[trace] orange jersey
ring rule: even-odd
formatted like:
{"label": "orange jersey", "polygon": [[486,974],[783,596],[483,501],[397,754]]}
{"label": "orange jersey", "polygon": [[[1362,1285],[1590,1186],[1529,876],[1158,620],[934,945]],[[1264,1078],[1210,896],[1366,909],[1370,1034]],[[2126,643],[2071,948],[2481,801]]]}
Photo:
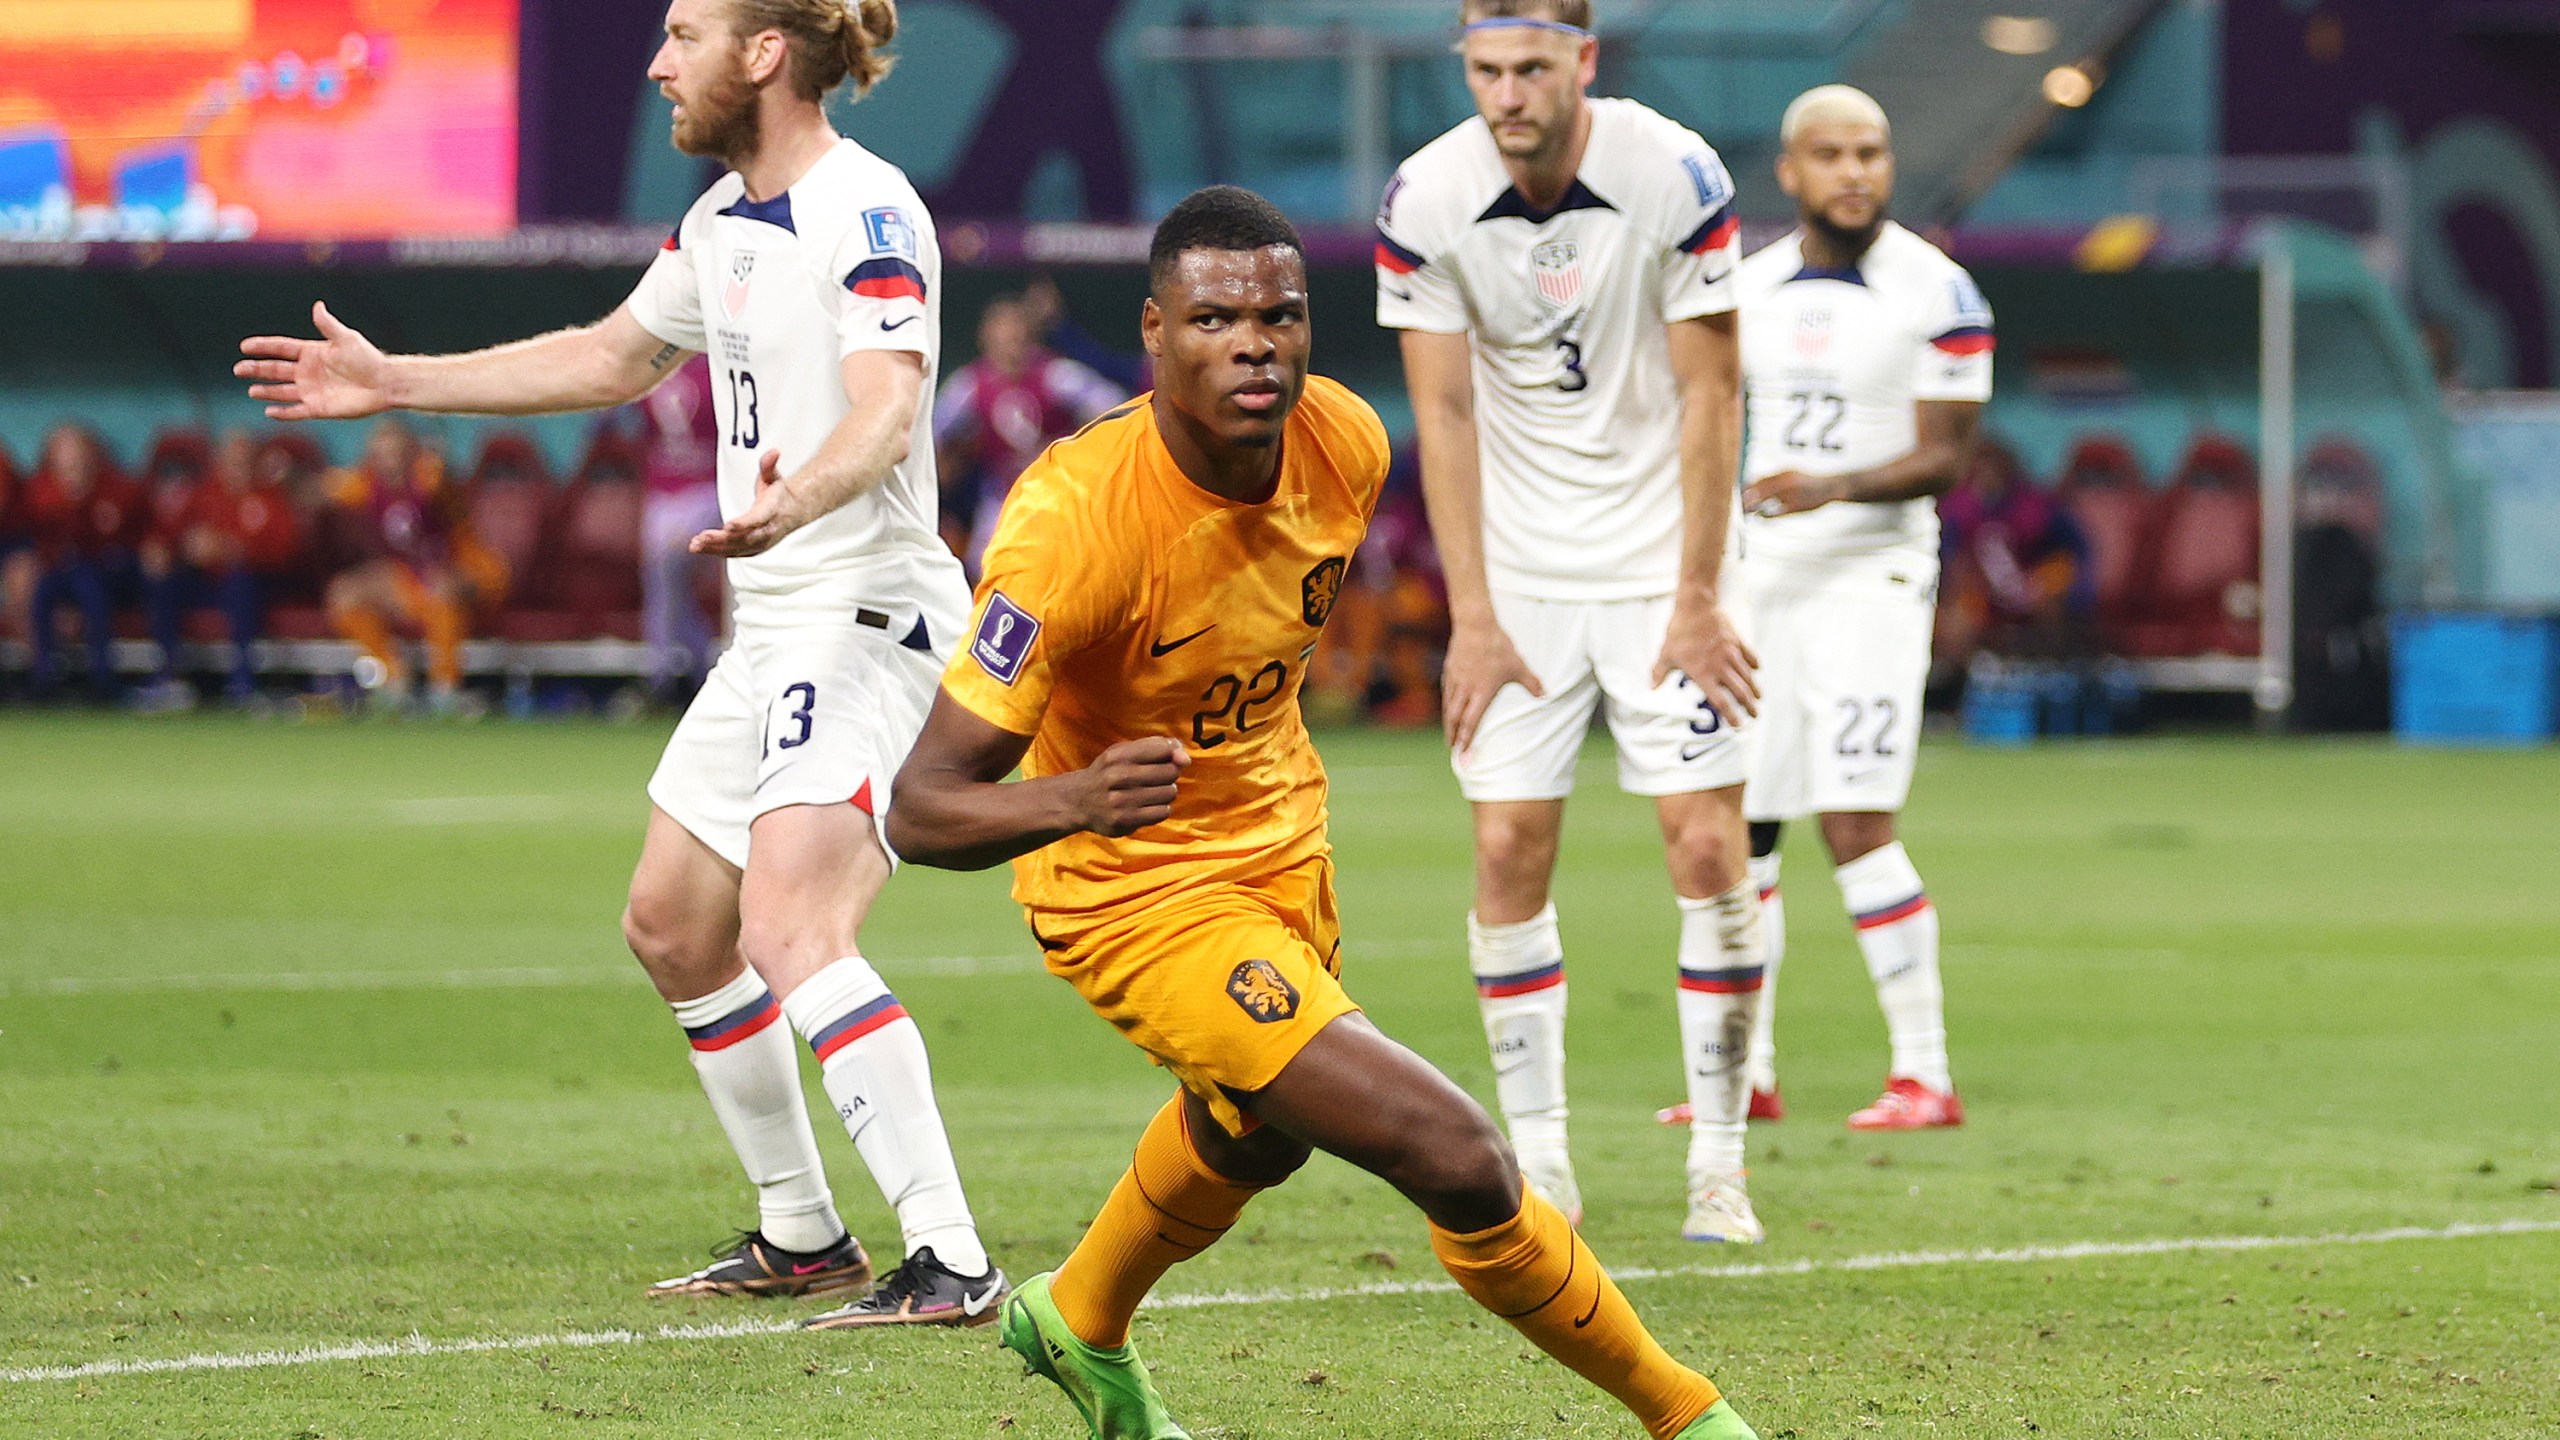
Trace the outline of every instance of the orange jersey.
{"label": "orange jersey", "polygon": [[1192,753],[1169,820],[1121,839],[1079,834],[1016,860],[1015,898],[1034,911],[1100,911],[1134,904],[1188,883],[1265,877],[1327,851],[1325,774],[1299,714],[1298,694],[1324,623],[1380,494],[1391,454],[1386,433],[1370,406],[1335,381],[1312,376],[1285,429],[1275,494],[1259,505],[1227,501],[1194,485],[1174,464],[1144,395],[1052,446],[1018,478],[986,554],[972,639],[946,670],[942,688],[957,702],[998,728],[1033,737],[1024,772],[1035,779],[1083,769],[1114,743],[1152,736],[1174,736]]}

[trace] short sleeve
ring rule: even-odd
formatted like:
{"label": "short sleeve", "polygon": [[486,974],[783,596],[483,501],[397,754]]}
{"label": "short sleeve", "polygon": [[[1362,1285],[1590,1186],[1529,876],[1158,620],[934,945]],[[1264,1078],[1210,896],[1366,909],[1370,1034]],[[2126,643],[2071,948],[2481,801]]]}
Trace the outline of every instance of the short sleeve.
{"label": "short sleeve", "polygon": [[695,351],[707,350],[710,346],[705,332],[699,284],[692,257],[682,246],[682,227],[669,236],[625,304],[642,328],[662,341]]}
{"label": "short sleeve", "polygon": [[840,356],[871,350],[905,351],[932,356],[936,338],[929,308],[929,287],[939,278],[939,255],[930,225],[919,205],[906,201],[861,210],[838,244],[831,271],[844,292],[838,311]]}
{"label": "short sleeve", "polygon": [[1051,702],[1059,664],[1107,636],[1116,616],[1128,615],[1131,607],[1090,543],[1061,543],[1059,511],[1040,502],[1037,469],[1019,482],[984,556],[973,625],[967,642],[946,668],[941,686],[956,702],[992,725],[1018,735],[1036,734]]}
{"label": "short sleeve", "polygon": [[1419,243],[1414,225],[1397,214],[1407,182],[1401,170],[1388,184],[1379,212],[1374,257],[1378,291],[1377,322],[1384,328],[1440,333],[1464,333],[1470,326],[1462,290],[1444,263],[1433,261]]}
{"label": "short sleeve", "polygon": [[1919,347],[1913,383],[1913,398],[1923,401],[1987,402],[1992,396],[1994,354],[1996,342],[1992,312],[1985,297],[1966,272],[1951,265],[1933,286],[1921,329],[1926,343]]}
{"label": "short sleeve", "polygon": [[1666,253],[1661,296],[1662,318],[1671,323],[1735,311],[1738,303],[1734,278],[1740,256],[1739,227],[1733,182],[1719,155],[1701,143],[1678,160]]}

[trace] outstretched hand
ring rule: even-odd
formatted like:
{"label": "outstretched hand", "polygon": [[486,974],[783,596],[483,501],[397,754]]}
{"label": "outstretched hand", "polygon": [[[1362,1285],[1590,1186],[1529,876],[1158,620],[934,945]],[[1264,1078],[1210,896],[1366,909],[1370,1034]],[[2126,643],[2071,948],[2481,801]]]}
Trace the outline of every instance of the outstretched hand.
{"label": "outstretched hand", "polygon": [[392,406],[386,390],[388,363],[383,353],[359,332],[338,321],[321,302],[313,304],[313,320],[321,337],[317,340],[272,336],[252,337],[241,342],[242,360],[235,364],[234,376],[250,381],[249,397],[265,403],[267,418],[286,421],[365,418]]}
{"label": "outstretched hand", "polygon": [[779,450],[768,450],[762,454],[755,498],[746,510],[717,528],[699,532],[689,541],[690,552],[735,559],[764,554],[810,518],[796,492],[782,480]]}

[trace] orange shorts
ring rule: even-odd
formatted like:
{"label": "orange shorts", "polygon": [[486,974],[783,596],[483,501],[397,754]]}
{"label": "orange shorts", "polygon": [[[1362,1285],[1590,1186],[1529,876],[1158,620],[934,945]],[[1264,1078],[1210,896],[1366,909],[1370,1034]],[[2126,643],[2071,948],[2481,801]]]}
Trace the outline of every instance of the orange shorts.
{"label": "orange shorts", "polygon": [[1072,984],[1093,1009],[1203,1100],[1229,1134],[1244,1135],[1255,1127],[1233,1098],[1268,1086],[1325,1025],[1359,1009],[1339,983],[1340,928],[1329,857],[1320,855],[1263,879],[1214,883],[1178,891],[1133,912],[1100,916],[1052,911],[1030,913],[1049,971]]}

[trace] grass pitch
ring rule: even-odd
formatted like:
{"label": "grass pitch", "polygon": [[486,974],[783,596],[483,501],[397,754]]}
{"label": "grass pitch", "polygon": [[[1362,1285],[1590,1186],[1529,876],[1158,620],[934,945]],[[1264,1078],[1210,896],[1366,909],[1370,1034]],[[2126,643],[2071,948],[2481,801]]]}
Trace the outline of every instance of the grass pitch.
{"label": "grass pitch", "polygon": [[[1811,833],[1791,835],[1782,1053],[1791,1120],[1753,1133],[1754,1188],[1772,1243],[1726,1252],[1680,1243],[1682,1138],[1648,1118],[1679,1091],[1670,965],[1675,922],[1647,809],[1611,791],[1597,752],[1573,811],[1558,894],[1574,981],[1575,1135],[1593,1242],[1669,1346],[1712,1372],[1766,1436],[2550,1436],[2560,1431],[2560,754],[2417,754],[2378,746],[2164,741],[1926,755],[1907,838],[1945,919],[1950,1029],[1973,1124],[1959,1133],[1857,1138],[1837,1124],[1882,1078],[1882,1027]],[[0,716],[0,1434],[15,1436],[1077,1436],[1067,1405],[994,1349],[992,1332],[801,1335],[779,1325],[812,1306],[640,1298],[753,1212],[664,1012],[621,951],[615,924],[660,731],[649,727],[317,728]],[[1384,1186],[1323,1158],[1168,1282],[1137,1333],[1178,1414],[1208,1438],[1635,1436],[1616,1408],[1446,1289],[1416,1218]],[[998,877],[908,871],[879,908],[868,947],[926,1029],[955,1143],[991,1246],[1017,1277],[1056,1263],[1106,1191],[1168,1082],[1043,973]],[[1330,736],[1349,984],[1381,1023],[1490,1096],[1461,942],[1468,873],[1463,808],[1430,737]],[[849,1143],[821,1132],[845,1216],[884,1255],[896,1232]]]}

